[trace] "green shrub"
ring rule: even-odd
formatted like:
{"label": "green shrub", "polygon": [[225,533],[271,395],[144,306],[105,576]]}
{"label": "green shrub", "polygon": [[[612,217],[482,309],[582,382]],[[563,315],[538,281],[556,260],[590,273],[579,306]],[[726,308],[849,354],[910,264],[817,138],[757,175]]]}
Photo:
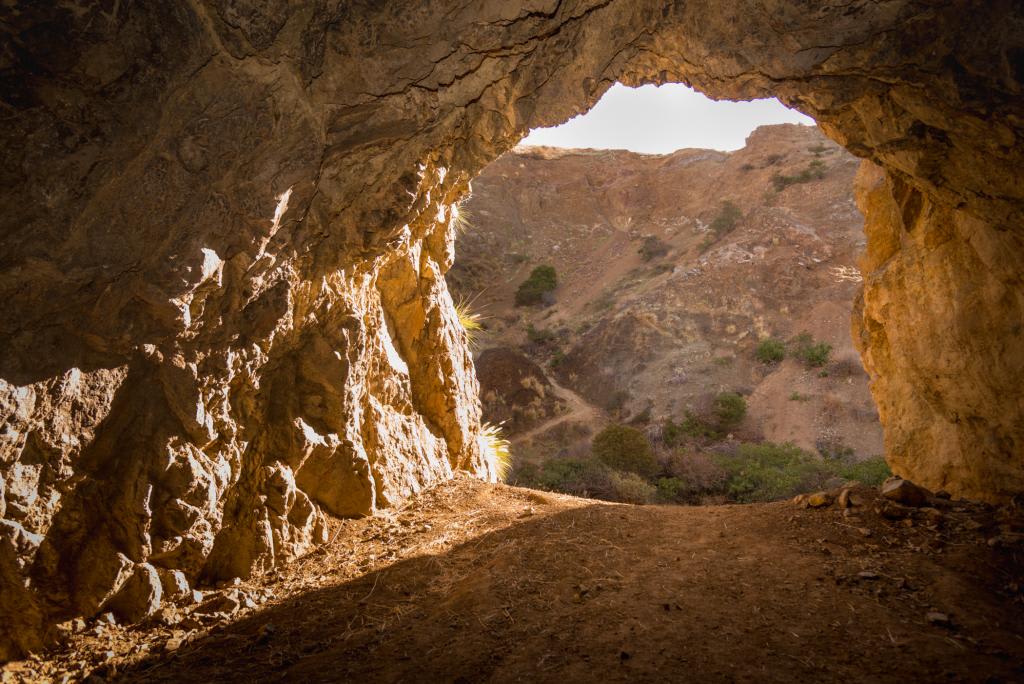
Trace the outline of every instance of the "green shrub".
{"label": "green shrub", "polygon": [[784,359],[786,349],[783,341],[772,338],[768,338],[761,341],[755,351],[755,357],[763,363],[768,364],[780,361]]}
{"label": "green shrub", "polygon": [[866,486],[874,487],[879,485],[893,474],[883,456],[876,456],[861,461],[843,464],[838,471],[839,476],[845,479],[856,481]]}
{"label": "green shrub", "polygon": [[718,423],[718,427],[722,430],[727,430],[735,427],[741,423],[746,414],[747,410],[746,400],[740,394],[733,392],[721,392],[715,399],[713,405],[713,411]]}
{"label": "green shrub", "polygon": [[680,426],[681,431],[686,435],[695,438],[700,438],[717,439],[721,436],[715,425],[703,418],[687,410],[683,421]]}
{"label": "green shrub", "polygon": [[543,489],[581,496],[607,497],[611,491],[608,468],[601,463],[593,459],[554,458],[544,462],[536,476],[535,485]]}
{"label": "green shrub", "polygon": [[824,163],[816,159],[811,162],[806,168],[795,175],[786,175],[777,173],[773,175],[771,180],[775,190],[780,192],[791,185],[810,182],[812,180],[824,178],[826,172]]}
{"label": "green shrub", "polygon": [[656,487],[658,500],[667,503],[674,503],[679,501],[685,486],[684,482],[678,478],[674,477],[662,477],[657,480]]}
{"label": "green shrub", "polygon": [[792,401],[797,401],[804,402],[809,401],[811,397],[808,395],[802,394],[797,391],[791,393],[789,399]]}
{"label": "green shrub", "polygon": [[669,245],[659,238],[655,236],[647,236],[640,247],[639,252],[644,261],[649,261],[655,258],[663,256],[667,254],[669,250]]}
{"label": "green shrub", "polygon": [[792,497],[797,494],[821,488],[834,474],[833,470],[823,461],[789,443],[779,445],[771,443],[741,444],[735,456],[719,456],[716,461],[727,473],[727,490],[731,497],[740,502],[769,501]]}
{"label": "green shrub", "polygon": [[855,455],[854,450],[844,444],[840,438],[823,438],[816,441],[815,446],[821,456],[827,460],[846,463],[851,462]]}
{"label": "green shrub", "polygon": [[727,356],[723,356],[719,357],[714,357],[713,362],[716,366],[726,367],[732,366],[734,360],[733,357]]}
{"label": "green shrub", "polygon": [[614,470],[634,473],[643,477],[650,477],[656,474],[660,468],[658,462],[644,433],[634,428],[613,424],[608,426],[595,436],[592,442],[592,452],[597,459]]}
{"label": "green shrub", "polygon": [[515,296],[515,302],[517,306],[526,306],[541,303],[545,293],[552,291],[557,287],[557,278],[555,269],[549,265],[540,265],[533,269],[529,277],[519,287]]}
{"label": "green shrub", "polygon": [[671,448],[679,444],[683,438],[685,434],[681,425],[674,422],[671,418],[667,418],[662,425],[662,442],[667,446]]}
{"label": "green shrub", "polygon": [[722,205],[719,213],[711,222],[710,227],[714,232],[716,237],[720,237],[734,229],[743,215],[741,209],[731,201],[725,201]]}
{"label": "green shrub", "polygon": [[811,335],[804,331],[793,340],[794,355],[801,360],[809,367],[822,367],[828,362],[832,349],[831,345],[824,342],[815,342]]}
{"label": "green shrub", "polygon": [[669,448],[681,445],[686,437],[697,440],[719,440],[723,435],[723,431],[728,431],[740,423],[747,412],[746,401],[741,395],[727,392],[715,397],[713,409],[715,419],[711,420],[686,410],[684,419],[678,423],[669,418],[662,425],[662,442]]}
{"label": "green shrub", "polygon": [[618,472],[612,472],[609,477],[611,488],[611,498],[616,501],[635,504],[646,504],[653,501],[657,493],[656,488],[637,474],[628,472],[624,473]]}

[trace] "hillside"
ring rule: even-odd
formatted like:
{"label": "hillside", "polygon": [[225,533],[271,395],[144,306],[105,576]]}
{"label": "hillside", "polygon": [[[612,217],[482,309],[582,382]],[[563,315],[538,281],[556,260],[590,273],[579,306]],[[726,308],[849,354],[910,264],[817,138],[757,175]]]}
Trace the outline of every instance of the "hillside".
{"label": "hillside", "polygon": [[[474,182],[472,196],[463,206],[464,229],[448,279],[454,294],[483,316],[486,330],[477,336],[476,360],[486,419],[507,424],[520,458],[542,458],[553,452],[570,453],[604,422],[623,421],[643,427],[657,440],[662,421],[709,413],[714,396],[723,391],[739,392],[748,402],[747,418],[731,432],[733,440],[791,442],[811,452],[851,453],[858,459],[883,453],[881,429],[850,333],[850,310],[860,280],[855,261],[864,246],[863,221],[853,202],[852,187],[858,161],[812,127],[783,125],[758,128],[748,139],[746,147],[733,153],[688,149],[661,156],[612,151],[519,148],[496,161]],[[754,355],[760,340],[771,337],[791,343],[802,332],[833,347],[829,362],[813,368],[790,355],[779,363],[762,364]],[[515,292],[534,267],[542,264],[554,266],[559,283],[545,304],[516,307]]]}

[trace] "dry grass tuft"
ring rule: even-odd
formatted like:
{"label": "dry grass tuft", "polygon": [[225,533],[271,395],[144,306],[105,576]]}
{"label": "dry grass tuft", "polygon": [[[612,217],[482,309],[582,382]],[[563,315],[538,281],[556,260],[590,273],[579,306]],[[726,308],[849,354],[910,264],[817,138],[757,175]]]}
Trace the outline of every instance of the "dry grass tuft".
{"label": "dry grass tuft", "polygon": [[478,334],[483,330],[483,323],[484,317],[479,313],[472,310],[472,301],[459,301],[455,306],[459,322],[466,334],[468,342],[472,345],[476,343]]}
{"label": "dry grass tuft", "polygon": [[457,235],[463,235],[473,227],[471,215],[465,207],[465,201],[451,205],[451,215],[453,224]]}
{"label": "dry grass tuft", "polygon": [[508,439],[504,438],[501,426],[487,423],[482,426],[481,437],[482,448],[495,465],[499,481],[505,482],[511,468],[511,458],[510,443]]}

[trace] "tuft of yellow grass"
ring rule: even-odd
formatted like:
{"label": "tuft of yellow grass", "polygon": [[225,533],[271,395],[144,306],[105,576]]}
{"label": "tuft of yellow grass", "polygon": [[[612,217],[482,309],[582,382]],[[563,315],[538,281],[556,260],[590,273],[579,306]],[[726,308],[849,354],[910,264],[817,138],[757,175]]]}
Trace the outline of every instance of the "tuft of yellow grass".
{"label": "tuft of yellow grass", "polygon": [[455,304],[455,307],[459,322],[466,334],[468,340],[471,345],[477,341],[477,336],[483,328],[483,316],[471,310],[471,302],[461,301]]}
{"label": "tuft of yellow grass", "polygon": [[481,428],[481,446],[488,458],[494,463],[498,480],[504,482],[510,473],[511,465],[511,453],[509,440],[504,437],[501,426],[489,423],[485,423]]}
{"label": "tuft of yellow grass", "polygon": [[452,219],[457,235],[464,235],[469,229],[473,227],[470,214],[463,205],[465,203],[451,204],[451,213]]}

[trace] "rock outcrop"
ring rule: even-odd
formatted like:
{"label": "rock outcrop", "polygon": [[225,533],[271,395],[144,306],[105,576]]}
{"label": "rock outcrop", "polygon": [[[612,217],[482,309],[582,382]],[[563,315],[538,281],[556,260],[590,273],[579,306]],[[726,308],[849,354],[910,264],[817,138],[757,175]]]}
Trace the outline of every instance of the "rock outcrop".
{"label": "rock outcrop", "polygon": [[866,279],[853,316],[855,340],[873,380],[873,393],[885,426],[886,453],[895,472],[936,490],[946,490],[966,497],[991,500],[1008,498],[1024,490],[1024,402],[1020,389],[1024,374],[1024,237],[1017,226],[989,223],[964,210],[943,205],[897,177],[886,176],[880,168],[865,161],[857,178],[857,196],[865,216],[868,247],[859,264]]}
{"label": "rock outcrop", "polygon": [[[3,504],[1,658],[39,645],[45,624],[66,614],[92,614],[152,569],[182,570],[192,582],[253,573],[301,553],[324,537],[324,516],[364,514],[459,468],[487,477],[494,471],[479,446],[476,381],[442,276],[451,259],[450,207],[464,194],[467,181],[534,126],[558,123],[593,104],[612,82],[689,82],[716,98],[773,95],[815,117],[833,139],[881,166],[910,208],[957,213],[975,231],[1019,249],[1024,191],[1020,179],[1022,14],[1014,3],[933,6],[905,1],[827,5],[793,2],[681,3],[664,0],[529,0],[486,4],[337,2],[41,3],[15,0],[0,10],[0,98],[5,124],[0,137],[0,301]],[[995,465],[1021,473],[1020,442],[999,437],[988,450],[966,454],[973,475],[950,468],[947,489],[996,497],[1008,491],[985,478]],[[1008,296],[970,312],[993,337],[983,343],[1019,359],[1019,323],[988,318],[1009,315],[1020,280],[1006,279]],[[909,435],[898,442],[924,459],[932,436],[912,422],[933,412],[919,406],[938,387],[930,378],[907,409],[883,411],[886,429]],[[1020,421],[1022,406],[1010,399],[963,416],[977,432]],[[931,330],[946,331],[962,313],[906,301]],[[950,375],[965,380],[996,373],[986,355],[956,361]],[[997,367],[1011,386],[1020,387],[1020,363]],[[931,487],[934,477],[916,477],[917,456],[902,471]],[[902,373],[909,360],[867,365]],[[919,351],[891,344],[890,354],[906,357]],[[901,244],[900,256],[911,263],[917,253]],[[940,344],[923,351],[941,364]]]}

